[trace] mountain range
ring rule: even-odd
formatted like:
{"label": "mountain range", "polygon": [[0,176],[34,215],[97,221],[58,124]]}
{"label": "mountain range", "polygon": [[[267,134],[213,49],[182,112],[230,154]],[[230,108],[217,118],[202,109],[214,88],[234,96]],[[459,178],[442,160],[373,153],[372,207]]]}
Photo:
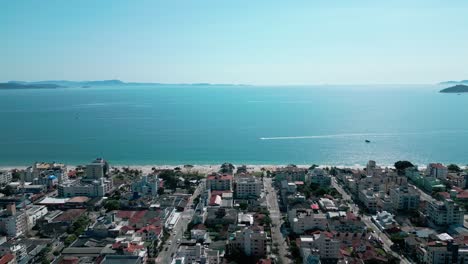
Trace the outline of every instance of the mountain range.
{"label": "mountain range", "polygon": [[199,83],[193,83],[189,84],[183,83],[177,84],[155,83],[133,82],[124,82],[120,80],[107,80],[85,81],[79,81],[57,80],[50,80],[48,81],[25,82],[23,81],[11,81],[4,83],[0,83],[0,89],[46,89],[69,88],[86,88],[104,86],[146,86],[151,85],[155,86],[162,85],[173,85],[204,86],[216,85],[229,86],[247,86],[243,84],[221,84]]}

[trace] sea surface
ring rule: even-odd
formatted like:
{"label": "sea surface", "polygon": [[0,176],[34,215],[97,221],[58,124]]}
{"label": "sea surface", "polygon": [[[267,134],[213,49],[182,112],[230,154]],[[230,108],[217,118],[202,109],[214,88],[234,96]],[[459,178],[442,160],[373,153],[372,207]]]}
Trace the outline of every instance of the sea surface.
{"label": "sea surface", "polygon": [[299,86],[289,87],[201,85],[147,85],[149,86],[72,88],[43,90],[0,90],[0,166],[28,165],[35,161],[54,161],[76,164],[85,163],[102,156],[112,164],[142,165],[155,164],[219,164],[227,161],[237,164],[290,164],[363,165],[371,159],[385,165],[401,160],[409,160],[417,164],[433,162],[468,164],[468,94],[441,94],[437,92],[442,87],[418,85],[368,86]]}

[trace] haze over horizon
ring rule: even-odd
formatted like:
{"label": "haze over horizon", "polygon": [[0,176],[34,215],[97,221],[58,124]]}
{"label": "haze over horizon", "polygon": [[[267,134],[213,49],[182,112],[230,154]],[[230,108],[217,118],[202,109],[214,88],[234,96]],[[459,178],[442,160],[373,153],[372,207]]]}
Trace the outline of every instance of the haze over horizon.
{"label": "haze over horizon", "polygon": [[72,1],[62,2],[48,1],[32,2],[19,0],[2,3],[0,10],[0,33],[2,37],[0,44],[0,81],[81,80],[117,79],[129,82],[190,83],[273,84],[277,85],[288,84],[427,84],[445,81],[468,79],[468,70],[465,63],[468,58],[468,35],[466,35],[468,3],[464,1],[398,1],[387,3],[359,0],[352,3],[341,1],[330,3],[326,1],[297,1],[293,4],[273,1],[238,1],[234,3],[214,1],[185,2],[180,0],[167,2],[159,1]]}

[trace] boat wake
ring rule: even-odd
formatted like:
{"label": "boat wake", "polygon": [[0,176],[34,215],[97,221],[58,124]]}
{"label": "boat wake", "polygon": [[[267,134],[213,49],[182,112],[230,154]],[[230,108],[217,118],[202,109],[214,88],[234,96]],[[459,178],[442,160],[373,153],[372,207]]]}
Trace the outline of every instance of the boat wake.
{"label": "boat wake", "polygon": [[263,140],[285,140],[308,139],[318,139],[337,138],[341,138],[364,137],[375,137],[373,138],[382,137],[393,137],[409,135],[439,134],[460,133],[468,133],[468,131],[464,130],[447,130],[445,131],[434,131],[402,133],[349,133],[337,134],[319,135],[295,136],[273,137],[262,137],[258,139]]}

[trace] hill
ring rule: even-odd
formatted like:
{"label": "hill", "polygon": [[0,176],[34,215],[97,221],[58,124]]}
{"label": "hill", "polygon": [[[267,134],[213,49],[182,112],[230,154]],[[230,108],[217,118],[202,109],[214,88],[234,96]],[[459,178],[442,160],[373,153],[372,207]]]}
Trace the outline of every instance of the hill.
{"label": "hill", "polygon": [[446,88],[440,91],[442,93],[468,93],[468,85],[464,85],[460,84],[450,87]]}
{"label": "hill", "polygon": [[6,83],[0,83],[0,89],[54,89],[64,87],[56,84],[38,83],[28,83],[12,82],[8,82]]}

